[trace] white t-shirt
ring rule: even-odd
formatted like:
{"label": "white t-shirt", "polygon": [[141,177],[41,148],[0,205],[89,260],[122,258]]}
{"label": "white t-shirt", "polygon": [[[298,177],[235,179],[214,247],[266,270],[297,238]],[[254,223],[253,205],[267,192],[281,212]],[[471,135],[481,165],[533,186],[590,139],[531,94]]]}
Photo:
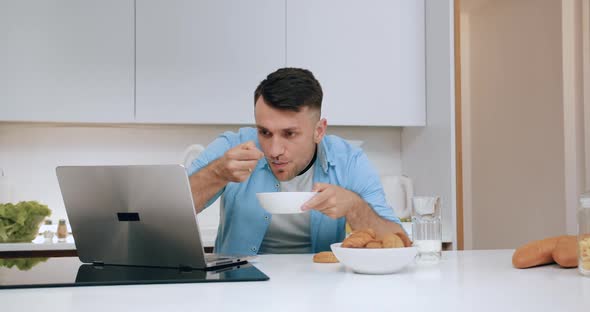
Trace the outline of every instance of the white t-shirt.
{"label": "white t-shirt", "polygon": [[[311,253],[310,216],[310,211],[297,214],[280,214],[272,215],[270,223],[262,243],[259,249],[261,253]],[[288,181],[280,182],[281,192],[308,192],[312,190],[313,184],[313,180],[314,164],[306,172]]]}

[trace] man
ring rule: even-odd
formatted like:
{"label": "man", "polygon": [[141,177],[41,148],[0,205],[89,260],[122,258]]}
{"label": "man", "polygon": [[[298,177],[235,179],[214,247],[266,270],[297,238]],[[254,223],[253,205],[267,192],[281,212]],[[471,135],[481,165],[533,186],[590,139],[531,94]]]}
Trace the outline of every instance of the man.
{"label": "man", "polygon": [[[387,205],[379,177],[371,166],[365,154],[339,137],[326,135],[327,121],[321,117],[322,88],[310,71],[296,68],[284,68],[272,73],[255,89],[254,100],[256,128],[241,128],[238,133],[226,132],[211,143],[199,156],[188,170],[196,211],[200,212],[221,196],[221,220],[215,247],[216,253],[231,254],[283,253],[309,253],[330,250],[330,244],[344,240],[346,221],[354,229],[372,228],[378,233],[400,233],[407,246],[409,242],[391,208]],[[256,193],[275,191],[312,191],[319,192],[302,207],[304,213],[287,215],[270,215],[257,202]]]}

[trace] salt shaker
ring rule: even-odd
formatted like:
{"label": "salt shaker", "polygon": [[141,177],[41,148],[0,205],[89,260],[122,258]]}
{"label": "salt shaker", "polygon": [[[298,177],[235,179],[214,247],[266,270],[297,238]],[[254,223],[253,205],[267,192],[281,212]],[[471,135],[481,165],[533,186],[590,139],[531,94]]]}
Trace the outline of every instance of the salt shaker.
{"label": "salt shaker", "polygon": [[442,248],[442,233],[440,209],[440,198],[437,196],[417,196],[412,199],[413,203],[412,226],[413,245],[417,247],[418,251],[418,262],[437,263],[440,261]]}
{"label": "salt shaker", "polygon": [[46,219],[44,223],[44,232],[43,230],[44,243],[53,243],[54,232],[51,229],[52,222],[50,219]]}

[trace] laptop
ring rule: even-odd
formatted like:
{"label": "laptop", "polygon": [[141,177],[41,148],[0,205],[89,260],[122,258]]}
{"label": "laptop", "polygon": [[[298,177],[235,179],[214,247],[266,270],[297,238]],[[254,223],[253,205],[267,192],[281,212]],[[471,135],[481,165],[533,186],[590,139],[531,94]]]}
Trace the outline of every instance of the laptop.
{"label": "laptop", "polygon": [[74,238],[78,255],[81,262],[94,264],[182,268],[193,269],[216,269],[220,267],[243,264],[247,261],[244,257],[206,254],[204,252],[189,182],[185,168],[180,165],[132,165],[128,166],[60,166],[55,169]]}

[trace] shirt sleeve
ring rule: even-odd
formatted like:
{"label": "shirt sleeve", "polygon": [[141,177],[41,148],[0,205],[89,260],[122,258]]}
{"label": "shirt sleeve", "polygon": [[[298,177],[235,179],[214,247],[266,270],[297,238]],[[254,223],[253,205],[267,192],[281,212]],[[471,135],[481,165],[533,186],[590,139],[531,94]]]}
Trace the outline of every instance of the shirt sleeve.
{"label": "shirt sleeve", "polygon": [[350,185],[350,190],[358,194],[362,199],[366,201],[373,210],[381,217],[387,220],[397,223],[401,225],[401,221],[395,215],[393,210],[386,200],[385,194],[378,174],[372,166],[365,153],[360,151],[354,154],[349,164],[348,170]]}
{"label": "shirt sleeve", "polygon": [[[210,163],[224,155],[226,151],[227,151],[237,144],[236,143],[237,138],[235,138],[236,134],[231,132],[226,132],[218,137],[212,142],[208,145],[204,151],[200,153],[198,157],[192,162],[190,166],[187,170],[188,175],[191,176],[210,164]],[[210,199],[206,203],[204,208],[208,207],[216,201],[222,194],[225,190],[225,186]]]}

